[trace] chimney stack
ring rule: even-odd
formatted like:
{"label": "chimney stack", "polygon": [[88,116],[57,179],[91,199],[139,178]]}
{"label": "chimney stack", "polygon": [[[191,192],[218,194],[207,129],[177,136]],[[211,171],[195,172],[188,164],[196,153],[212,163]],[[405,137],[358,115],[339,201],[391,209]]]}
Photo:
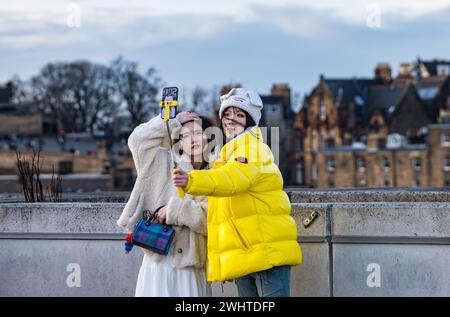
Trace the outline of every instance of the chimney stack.
{"label": "chimney stack", "polygon": [[374,71],[375,79],[378,79],[384,82],[389,82],[392,80],[391,69],[390,65],[387,63],[378,63]]}

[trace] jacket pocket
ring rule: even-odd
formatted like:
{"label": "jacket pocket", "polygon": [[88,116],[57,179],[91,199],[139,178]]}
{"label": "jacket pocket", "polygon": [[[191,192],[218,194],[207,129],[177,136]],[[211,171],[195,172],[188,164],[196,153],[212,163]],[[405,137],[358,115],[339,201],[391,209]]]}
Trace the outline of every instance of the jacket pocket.
{"label": "jacket pocket", "polygon": [[250,247],[246,240],[245,240],[243,236],[239,231],[233,219],[229,218],[228,220],[234,232],[235,236],[236,239],[243,249],[247,251],[250,251]]}

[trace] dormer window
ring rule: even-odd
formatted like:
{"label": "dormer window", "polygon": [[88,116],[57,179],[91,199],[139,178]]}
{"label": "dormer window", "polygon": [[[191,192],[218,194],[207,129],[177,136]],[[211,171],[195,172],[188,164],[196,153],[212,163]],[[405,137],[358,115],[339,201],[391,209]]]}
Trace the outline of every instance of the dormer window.
{"label": "dormer window", "polygon": [[437,75],[440,76],[446,76],[450,75],[450,65],[446,64],[439,64],[441,65],[437,65]]}

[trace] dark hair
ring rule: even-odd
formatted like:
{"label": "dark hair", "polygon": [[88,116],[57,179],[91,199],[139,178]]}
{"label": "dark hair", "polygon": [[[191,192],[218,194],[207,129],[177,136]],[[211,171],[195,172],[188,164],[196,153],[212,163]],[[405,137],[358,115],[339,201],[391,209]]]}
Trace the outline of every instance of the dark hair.
{"label": "dark hair", "polygon": [[[200,115],[198,116],[201,121],[201,127],[203,132],[205,132],[205,130],[213,125],[210,119],[204,116]],[[180,140],[180,135],[178,134],[173,140],[173,145],[177,144]],[[204,169],[207,165],[208,163],[205,161],[203,161],[201,169]],[[194,122],[197,120],[191,120],[182,124],[182,126],[189,122]],[[183,152],[180,147],[179,152],[179,154],[181,155],[184,153]],[[207,138],[207,143],[211,142],[212,139],[211,138]]]}
{"label": "dark hair", "polygon": [[202,130],[204,131],[208,128],[212,126],[213,126],[213,125],[209,118],[205,117],[206,116],[199,115],[200,120],[201,118],[202,124]]}
{"label": "dark hair", "polygon": [[[248,112],[244,110],[239,108],[242,112],[243,111],[246,116],[246,122],[244,127],[244,131],[245,130],[250,127],[256,126],[256,124],[252,117],[248,114]],[[226,141],[227,139],[223,127],[223,115],[222,118],[220,120],[220,128],[222,132],[223,136],[223,140]],[[225,112],[229,107],[222,112],[224,114]]]}
{"label": "dark hair", "polygon": [[250,127],[256,126],[256,124],[252,117],[245,111],[243,110],[246,115],[246,122],[245,129],[246,129]]}

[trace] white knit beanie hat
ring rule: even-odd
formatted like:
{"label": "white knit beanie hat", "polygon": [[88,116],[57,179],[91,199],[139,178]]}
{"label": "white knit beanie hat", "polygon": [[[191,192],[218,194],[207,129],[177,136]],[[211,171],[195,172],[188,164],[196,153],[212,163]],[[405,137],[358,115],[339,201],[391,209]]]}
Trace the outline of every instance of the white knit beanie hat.
{"label": "white knit beanie hat", "polygon": [[263,107],[263,103],[259,95],[254,91],[250,90],[246,90],[242,88],[233,88],[227,94],[220,97],[221,103],[219,114],[221,120],[225,109],[232,106],[244,110],[251,116],[254,121],[256,125],[258,125],[261,117],[261,111]]}

